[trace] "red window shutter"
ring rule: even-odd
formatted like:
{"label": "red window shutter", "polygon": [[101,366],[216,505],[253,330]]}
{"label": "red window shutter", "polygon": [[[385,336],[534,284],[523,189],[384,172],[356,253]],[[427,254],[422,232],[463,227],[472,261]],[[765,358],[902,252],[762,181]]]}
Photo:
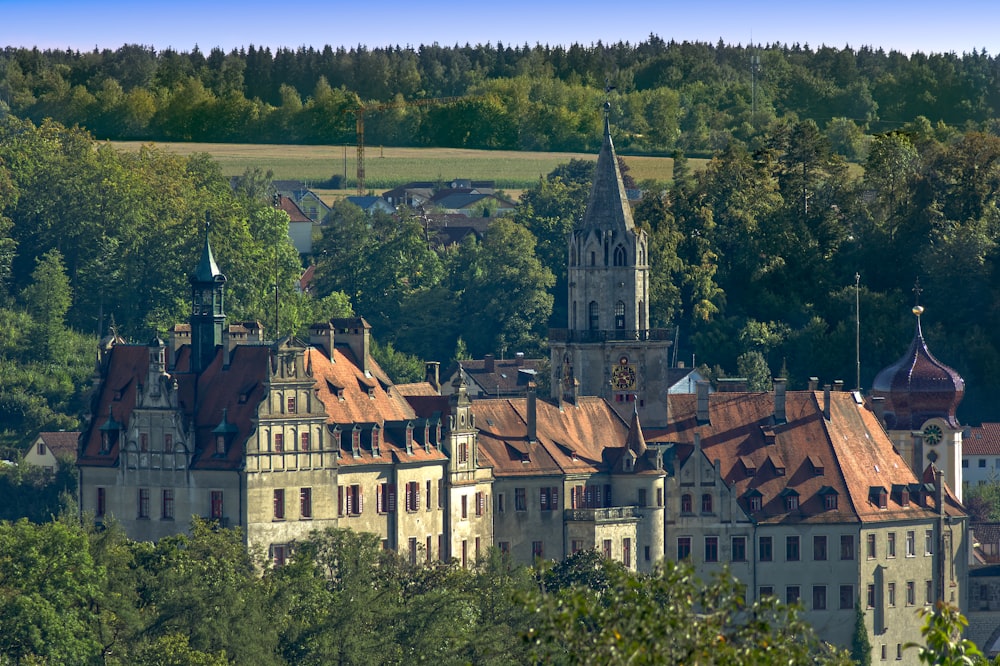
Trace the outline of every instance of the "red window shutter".
{"label": "red window shutter", "polygon": [[353,488],[348,488],[348,491],[346,495],[346,511],[348,515],[354,514],[353,497]]}
{"label": "red window shutter", "polygon": [[380,484],[377,486],[376,503],[376,507],[377,513],[384,513],[385,509],[384,495],[385,491],[385,484]]}
{"label": "red window shutter", "polygon": [[344,516],[344,486],[338,486],[338,516]]}
{"label": "red window shutter", "polygon": [[420,504],[420,488],[418,482],[413,482],[414,502],[414,511],[419,510]]}
{"label": "red window shutter", "polygon": [[363,512],[363,490],[361,486],[357,486],[357,513],[360,514]]}

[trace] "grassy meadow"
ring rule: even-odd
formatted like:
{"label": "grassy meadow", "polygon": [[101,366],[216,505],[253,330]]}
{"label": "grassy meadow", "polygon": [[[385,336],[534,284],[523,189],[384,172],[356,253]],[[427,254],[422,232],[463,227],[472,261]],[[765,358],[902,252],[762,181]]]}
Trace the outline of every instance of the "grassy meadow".
{"label": "grassy meadow", "polygon": [[[555,153],[433,148],[406,148],[366,146],[366,186],[371,190],[384,190],[415,180],[450,180],[456,178],[494,180],[498,187],[515,196],[557,166],[574,158],[594,160],[597,154],[573,153]],[[325,198],[354,193],[356,169],[356,148],[352,146],[320,146],[255,144],[177,143],[166,142],[154,144],[165,150],[184,155],[199,152],[209,153],[220,165],[224,175],[240,175],[250,166],[272,171],[275,179],[298,179],[312,186],[326,183],[334,175],[347,173],[350,190],[318,190]],[[638,181],[648,180],[670,181],[674,160],[664,157],[626,157],[631,175]],[[139,142],[113,142],[119,149],[136,150],[143,144]],[[706,160],[690,159],[692,168],[701,168]]]}

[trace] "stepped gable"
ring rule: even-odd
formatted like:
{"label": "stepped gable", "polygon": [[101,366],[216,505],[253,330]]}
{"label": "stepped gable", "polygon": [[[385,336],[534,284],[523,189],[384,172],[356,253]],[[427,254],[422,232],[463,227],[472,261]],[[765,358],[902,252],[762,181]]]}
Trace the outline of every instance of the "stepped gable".
{"label": "stepped gable", "polygon": [[534,444],[527,439],[528,398],[474,400],[470,405],[478,432],[479,449],[497,476],[531,476],[549,474],[608,472],[623,452],[628,433],[627,425],[602,398],[580,397],[575,405],[564,405],[563,409],[548,401],[536,399],[536,439]]}
{"label": "stepped gable", "polygon": [[[81,437],[81,446],[78,463],[94,466],[116,466],[120,447],[123,442],[124,430],[130,419],[132,410],[136,402],[137,387],[148,375],[148,349],[145,345],[125,344],[116,344],[109,351],[106,373],[101,384],[101,392],[95,396],[91,411],[94,417]],[[102,451],[102,430],[115,424],[120,426],[120,434],[106,451]]]}
{"label": "stepped gable", "polygon": [[591,190],[585,214],[577,226],[577,230],[634,230],[635,226],[622,179],[611,135],[609,121],[606,115],[605,119],[603,143],[598,158]]}
{"label": "stepped gable", "polygon": [[889,430],[919,430],[928,419],[937,417],[945,419],[952,428],[959,428],[956,410],[964,395],[964,380],[951,368],[937,360],[930,352],[923,337],[920,316],[923,312],[922,306],[916,306],[913,310],[916,317],[915,335],[906,353],[896,362],[879,372],[873,383],[871,395],[885,398],[884,410],[886,425]]}
{"label": "stepped gable", "polygon": [[[757,523],[824,523],[869,522],[915,518],[935,513],[932,493],[897,454],[874,414],[857,403],[853,392],[835,392],[830,395],[830,419],[823,415],[824,392],[787,392],[784,423],[775,423],[773,393],[714,393],[709,396],[709,422],[698,424],[696,395],[671,395],[672,421],[664,428],[645,430],[647,444],[674,444],[674,471],[699,452],[695,444],[695,433],[700,433],[700,447],[707,465],[719,461],[721,477],[734,491],[743,510]],[[964,515],[950,491],[945,509],[948,515]],[[751,511],[748,496],[759,492],[761,496],[761,511]],[[788,510],[785,497],[792,491],[798,495],[798,508]],[[880,508],[875,497],[881,487],[887,496],[885,508]],[[836,508],[827,509],[826,495],[836,494]],[[905,502],[904,489],[911,499]]]}

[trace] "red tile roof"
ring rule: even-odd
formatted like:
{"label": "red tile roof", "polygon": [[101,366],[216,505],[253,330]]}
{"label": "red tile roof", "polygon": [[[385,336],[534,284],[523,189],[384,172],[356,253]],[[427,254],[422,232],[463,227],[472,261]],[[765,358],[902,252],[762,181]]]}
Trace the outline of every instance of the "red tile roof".
{"label": "red tile roof", "polygon": [[61,431],[51,431],[49,432],[40,432],[38,436],[57,458],[64,458],[76,460],[78,444],[80,432],[76,431],[71,432]]}
{"label": "red tile roof", "polygon": [[980,426],[970,428],[968,436],[964,437],[962,443],[962,455],[1000,456],[1000,423],[984,423]]}
{"label": "red tile roof", "polygon": [[[786,395],[786,423],[774,423],[773,393],[713,393],[709,398],[709,423],[698,425],[695,395],[670,396],[672,419],[666,428],[645,431],[647,443],[677,443],[677,461],[684,461],[694,452],[695,434],[699,433],[701,450],[709,463],[719,460],[721,476],[735,491],[745,511],[750,512],[745,493],[756,490],[762,494],[762,510],[751,515],[759,522],[870,522],[918,517],[933,511],[919,505],[916,494],[928,488],[900,458],[872,412],[857,403],[852,392],[831,393],[831,419],[823,418],[823,393],[789,391]],[[788,510],[782,491],[795,490],[799,496],[798,508]],[[879,508],[871,489],[881,487],[887,490],[886,509]],[[945,510],[952,515],[965,514],[949,492]],[[834,492],[838,498],[836,509],[826,510],[825,495]],[[906,490],[913,499],[904,505],[902,490]],[[747,470],[748,465],[755,467],[752,476]]]}

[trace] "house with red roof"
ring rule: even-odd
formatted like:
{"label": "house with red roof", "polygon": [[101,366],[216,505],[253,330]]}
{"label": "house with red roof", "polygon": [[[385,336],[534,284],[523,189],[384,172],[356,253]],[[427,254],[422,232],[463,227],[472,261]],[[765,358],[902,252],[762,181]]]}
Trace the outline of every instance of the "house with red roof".
{"label": "house with red roof", "polygon": [[22,457],[22,462],[42,468],[47,474],[53,474],[57,468],[60,462],[75,463],[77,455],[79,432],[56,431],[58,432],[40,432]]}
{"label": "house with red roof", "polygon": [[704,577],[728,567],[745,585],[748,600],[771,596],[803,606],[805,618],[823,639],[845,648],[851,645],[856,609],[861,604],[875,657],[906,660],[901,646],[920,637],[921,620],[915,611],[941,600],[961,606],[968,567],[967,517],[961,503],[932,464],[918,475],[896,451],[881,422],[857,392],[841,391],[787,391],[783,380],[776,380],[773,392],[708,392],[706,383],[700,383],[695,394],[668,396],[668,425],[645,431],[647,445],[663,447],[668,478],[665,538],[666,557],[690,561]]}

